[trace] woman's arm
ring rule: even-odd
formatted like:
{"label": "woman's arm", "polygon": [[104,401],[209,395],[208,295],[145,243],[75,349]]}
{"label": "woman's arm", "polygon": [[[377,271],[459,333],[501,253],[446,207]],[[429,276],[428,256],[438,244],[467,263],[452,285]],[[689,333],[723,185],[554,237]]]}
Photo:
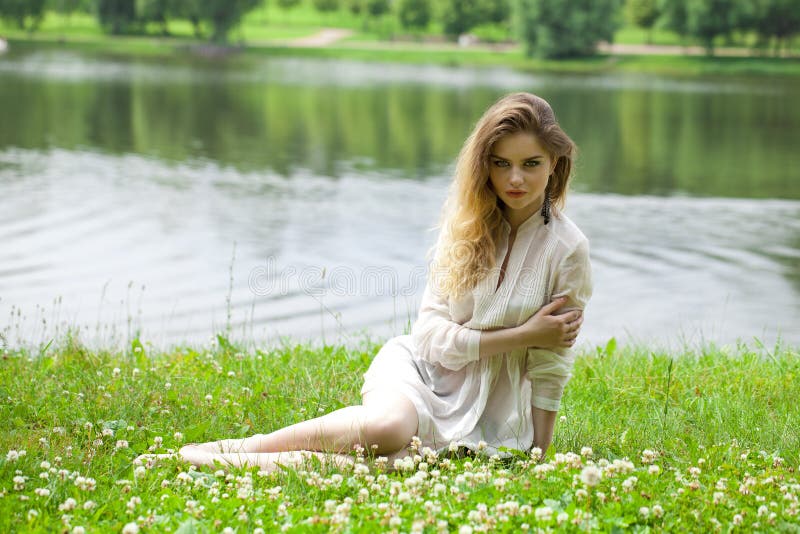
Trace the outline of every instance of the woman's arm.
{"label": "woman's arm", "polygon": [[519,326],[481,332],[479,353],[481,358],[522,348],[532,347],[553,348],[551,349],[572,347],[583,320],[582,311],[577,308],[564,314],[562,308],[568,301],[567,296],[561,296],[543,307],[524,323]]}
{"label": "woman's arm", "polygon": [[554,348],[571,346],[582,322],[582,313],[578,310],[555,315],[567,301],[567,298],[558,299],[543,307],[532,317],[519,326],[485,331],[473,329],[464,326],[452,320],[446,298],[437,294],[429,284],[425,291],[417,320],[413,325],[411,335],[420,356],[424,359],[433,363],[437,363],[451,370],[458,370],[472,361],[521,348],[533,346]]}

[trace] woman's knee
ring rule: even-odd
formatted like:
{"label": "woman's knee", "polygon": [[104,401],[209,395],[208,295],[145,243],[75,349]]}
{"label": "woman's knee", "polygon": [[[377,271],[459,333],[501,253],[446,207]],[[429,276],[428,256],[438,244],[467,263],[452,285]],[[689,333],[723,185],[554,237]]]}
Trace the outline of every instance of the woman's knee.
{"label": "woman's knee", "polygon": [[377,445],[376,453],[383,454],[398,451],[408,444],[417,431],[418,422],[416,410],[408,400],[408,405],[388,411],[382,410],[368,410],[363,430],[363,439],[369,447]]}

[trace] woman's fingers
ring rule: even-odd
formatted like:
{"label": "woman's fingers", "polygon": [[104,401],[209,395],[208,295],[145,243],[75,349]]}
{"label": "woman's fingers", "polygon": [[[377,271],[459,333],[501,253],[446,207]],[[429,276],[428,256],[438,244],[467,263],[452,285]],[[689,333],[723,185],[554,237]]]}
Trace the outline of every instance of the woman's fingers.
{"label": "woman's fingers", "polygon": [[535,315],[543,316],[554,315],[556,311],[562,307],[566,302],[567,298],[565,297],[560,297],[543,306]]}

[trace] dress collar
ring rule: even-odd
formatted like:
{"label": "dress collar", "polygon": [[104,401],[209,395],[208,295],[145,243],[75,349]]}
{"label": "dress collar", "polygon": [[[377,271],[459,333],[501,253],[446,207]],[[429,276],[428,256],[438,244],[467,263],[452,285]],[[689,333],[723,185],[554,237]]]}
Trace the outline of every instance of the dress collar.
{"label": "dress collar", "polygon": [[[544,218],[541,214],[540,210],[537,210],[519,225],[517,229],[517,235],[528,228],[536,228],[544,225]],[[504,216],[501,219],[501,224],[506,235],[510,234],[511,228],[510,224]]]}

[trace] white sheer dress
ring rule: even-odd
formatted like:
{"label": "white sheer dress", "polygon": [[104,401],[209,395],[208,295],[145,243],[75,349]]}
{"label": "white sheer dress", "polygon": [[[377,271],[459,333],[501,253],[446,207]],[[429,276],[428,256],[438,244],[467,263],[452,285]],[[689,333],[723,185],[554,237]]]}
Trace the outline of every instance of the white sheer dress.
{"label": "white sheer dress", "polygon": [[[519,325],[554,298],[565,295],[570,299],[564,309],[584,308],[592,292],[588,240],[564,213],[553,216],[546,226],[540,214],[536,213],[520,225],[509,256],[505,274],[498,288],[500,269],[495,267],[468,295],[456,300],[439,296],[430,283],[426,288],[412,333],[390,339],[376,355],[366,374],[362,394],[377,388],[389,388],[400,392],[409,398],[416,408],[419,420],[418,435],[424,445],[438,450],[448,447],[451,442],[475,449],[481,441],[486,442],[488,453],[501,452],[500,448],[529,449],[533,440],[531,405],[548,410],[558,411],[563,388],[571,376],[574,354],[571,349],[548,350],[530,348],[479,358],[480,331]],[[506,222],[497,243],[496,265],[501,266],[508,250],[510,227]]]}

